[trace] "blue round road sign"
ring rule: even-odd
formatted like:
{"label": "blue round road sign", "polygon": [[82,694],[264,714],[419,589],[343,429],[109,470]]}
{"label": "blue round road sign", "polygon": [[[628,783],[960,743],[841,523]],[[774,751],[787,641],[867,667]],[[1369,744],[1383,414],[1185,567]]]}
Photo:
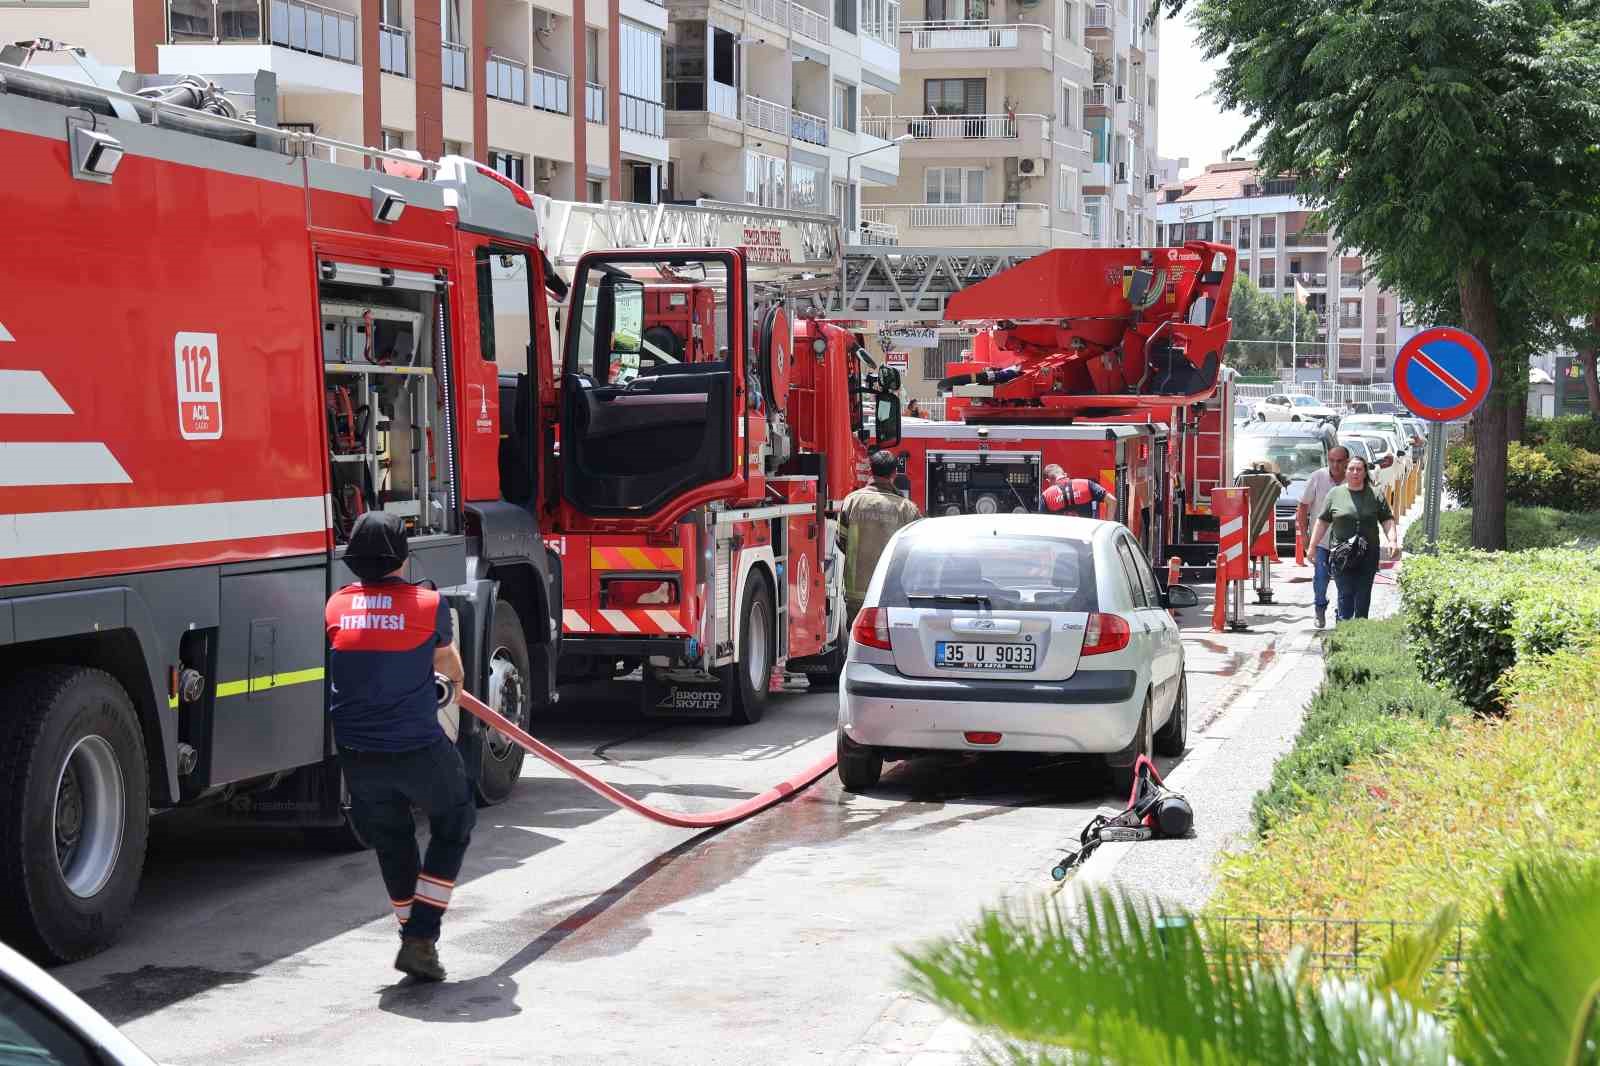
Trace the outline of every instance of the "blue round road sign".
{"label": "blue round road sign", "polygon": [[1494,380],[1492,364],[1484,346],[1474,337],[1456,328],[1435,327],[1420,332],[1402,347],[1393,364],[1393,380],[1397,395],[1408,409],[1424,420],[1446,422],[1462,418],[1477,408],[1487,396]]}

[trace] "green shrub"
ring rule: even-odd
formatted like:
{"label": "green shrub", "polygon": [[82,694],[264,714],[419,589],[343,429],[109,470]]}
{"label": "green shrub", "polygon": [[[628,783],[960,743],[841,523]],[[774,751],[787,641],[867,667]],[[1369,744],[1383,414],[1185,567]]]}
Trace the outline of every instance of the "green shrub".
{"label": "green shrub", "polygon": [[[1513,505],[1506,508],[1507,550],[1518,551],[1540,548],[1573,547],[1588,549],[1600,546],[1600,509],[1584,512],[1568,512],[1545,507],[1526,507]],[[1440,517],[1439,546],[1448,549],[1468,549],[1471,545],[1471,510],[1444,511]],[[1413,522],[1405,533],[1404,546],[1407,553],[1419,552],[1426,547],[1425,529],[1421,522]]]}
{"label": "green shrub", "polygon": [[1403,621],[1397,617],[1338,626],[1330,635],[1325,654],[1326,686],[1333,688],[1345,688],[1366,683],[1377,678],[1415,676],[1418,672],[1410,650],[1406,643]]}
{"label": "green shrub", "polygon": [[1565,415],[1553,418],[1529,418],[1525,426],[1523,437],[1525,443],[1536,447],[1551,443],[1560,443],[1595,453],[1600,453],[1600,418],[1584,415]]}
{"label": "green shrub", "polygon": [[1470,444],[1459,444],[1447,448],[1444,478],[1447,491],[1464,507],[1470,507],[1472,503],[1474,450]]}
{"label": "green shrub", "polygon": [[[1547,506],[1569,511],[1585,511],[1600,508],[1600,455],[1568,439],[1549,439],[1535,446],[1524,442],[1511,442],[1508,447],[1505,496],[1508,503],[1526,506]],[[1464,506],[1471,506],[1474,453],[1470,444],[1461,444],[1446,451],[1445,481],[1448,491]],[[1583,440],[1583,434],[1574,432],[1567,436]]]}
{"label": "green shrub", "polygon": [[1531,551],[1498,553],[1455,552],[1409,558],[1401,572],[1402,609],[1407,634],[1424,677],[1443,686],[1468,705],[1486,709],[1497,705],[1499,679],[1520,658],[1544,655],[1600,632],[1600,551],[1543,549]]}

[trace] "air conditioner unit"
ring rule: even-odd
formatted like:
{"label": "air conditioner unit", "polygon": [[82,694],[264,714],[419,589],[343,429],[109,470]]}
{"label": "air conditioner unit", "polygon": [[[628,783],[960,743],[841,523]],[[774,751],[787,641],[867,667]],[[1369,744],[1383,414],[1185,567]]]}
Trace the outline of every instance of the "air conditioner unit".
{"label": "air conditioner unit", "polygon": [[1028,178],[1044,176],[1047,172],[1047,160],[1041,157],[1021,157],[1018,161],[1017,173],[1021,177]]}

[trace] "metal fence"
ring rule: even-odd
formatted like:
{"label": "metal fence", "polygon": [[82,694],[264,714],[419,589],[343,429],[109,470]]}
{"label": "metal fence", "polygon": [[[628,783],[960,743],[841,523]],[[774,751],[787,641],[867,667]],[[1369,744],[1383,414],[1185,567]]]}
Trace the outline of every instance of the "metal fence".
{"label": "metal fence", "polygon": [[[1308,976],[1314,980],[1326,977],[1346,978],[1371,976],[1395,937],[1420,933],[1428,923],[1411,921],[1304,917],[1223,916],[1201,918],[1203,939],[1208,956],[1217,959],[1228,953],[1268,965],[1282,964],[1294,950],[1303,951]],[[1431,979],[1453,989],[1459,988],[1464,973],[1473,960],[1474,926],[1462,922],[1450,938],[1431,972]]]}

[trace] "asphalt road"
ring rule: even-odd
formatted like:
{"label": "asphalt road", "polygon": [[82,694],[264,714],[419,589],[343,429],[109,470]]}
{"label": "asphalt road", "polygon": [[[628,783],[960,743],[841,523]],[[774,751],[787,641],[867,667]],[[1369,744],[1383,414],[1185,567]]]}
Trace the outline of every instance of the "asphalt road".
{"label": "asphalt road", "polygon": [[[292,833],[258,834],[172,823],[157,834],[135,920],[114,949],[56,973],[160,1061],[171,1063],[635,1063],[828,1063],[860,1058],[864,1047],[904,1037],[893,1025],[900,969],[894,949],[954,930],[1005,887],[1023,880],[1048,885],[1048,869],[1098,807],[1115,805],[1095,768],[1060,760],[928,758],[891,766],[873,796],[844,795],[832,774],[787,803],[728,831],[699,835],[656,825],[610,806],[531,758],[515,796],[482,815],[440,943],[452,980],[436,987],[401,984],[390,966],[398,937],[372,856],[317,852]],[[753,727],[666,723],[638,717],[628,688],[574,690],[535,733],[648,802],[696,811],[718,808],[810,766],[833,745],[835,697],[801,690],[776,696],[765,720]],[[1194,741],[1273,663],[1283,636],[1304,623],[1310,585],[1281,584],[1278,606],[1251,608],[1251,633],[1209,634],[1207,609],[1184,612]],[[1143,879],[1160,889],[1160,864]]]}

